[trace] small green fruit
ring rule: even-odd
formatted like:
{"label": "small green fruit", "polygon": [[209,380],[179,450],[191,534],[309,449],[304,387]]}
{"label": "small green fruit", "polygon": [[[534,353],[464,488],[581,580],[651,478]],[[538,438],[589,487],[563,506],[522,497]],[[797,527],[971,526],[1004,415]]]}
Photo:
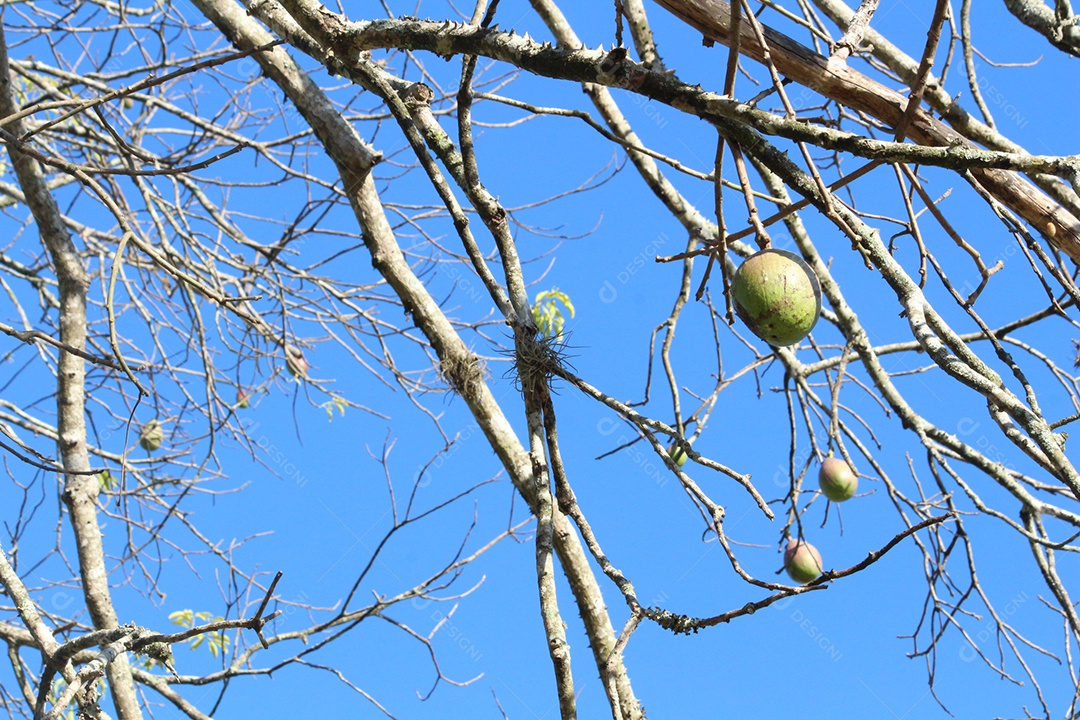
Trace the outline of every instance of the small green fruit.
{"label": "small green fruit", "polygon": [[856,494],[858,483],[858,477],[844,460],[834,457],[828,457],[822,463],[819,473],[819,486],[828,499],[835,502],[842,502],[848,500]]}
{"label": "small green fruit", "polygon": [[250,407],[250,394],[243,389],[237,389],[237,407],[240,409],[245,409]]}
{"label": "small green fruit", "polygon": [[667,453],[676,464],[680,468],[684,466],[688,459],[688,455],[676,444],[674,443],[668,448]]}
{"label": "small green fruit", "polygon": [[160,448],[164,438],[163,429],[159,421],[155,419],[147,422],[141,429],[139,439],[139,443],[142,448],[148,452],[153,452]]}
{"label": "small green fruit", "polygon": [[820,554],[816,548],[807,542],[800,540],[790,539],[784,554],[784,563],[786,571],[795,582],[803,584],[813,581],[824,571]]}
{"label": "small green fruit", "polygon": [[287,344],[284,349],[285,350],[286,366],[289,373],[294,377],[302,379],[306,378],[310,365],[304,356],[302,350],[295,345]]}
{"label": "small green fruit", "polygon": [[742,263],[732,280],[731,293],[736,312],[756,336],[773,346],[780,347],[796,344],[808,335],[815,325],[821,310],[821,293],[819,280],[811,267],[799,256],[788,251],[776,249],[766,249],[755,254]]}

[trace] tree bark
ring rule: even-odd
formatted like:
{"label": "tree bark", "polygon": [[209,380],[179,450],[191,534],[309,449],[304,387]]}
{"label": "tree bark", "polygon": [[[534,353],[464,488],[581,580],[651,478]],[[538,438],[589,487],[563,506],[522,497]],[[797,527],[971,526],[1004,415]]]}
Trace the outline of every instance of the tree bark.
{"label": "tree bark", "polygon": [[[1004,0],[1005,6],[1018,20],[1040,34],[1052,45],[1058,49],[1080,58],[1080,29],[1075,16],[1060,17],[1044,3],[1039,0]],[[1068,6],[1058,2],[1058,9],[1063,9]]]}
{"label": "tree bark", "polygon": [[[764,35],[770,57],[779,73],[841,104],[871,115],[893,127],[898,123],[907,105],[907,98],[851,68],[843,60],[826,58],[783,34],[765,26]],[[1051,243],[1080,263],[1080,220],[1015,172],[993,169],[972,169],[971,174],[990,194],[1025,220]],[[724,0],[655,0],[658,4],[701,32],[707,40],[729,45],[731,41],[730,24],[730,5]],[[976,147],[963,136],[920,108],[907,129],[907,136],[919,144],[937,146]],[[764,63],[763,48],[748,23],[741,23],[739,29],[739,50],[743,55]]]}
{"label": "tree bark", "polygon": [[[537,506],[531,459],[479,371],[478,361],[455,331],[452,324],[413,271],[401,251],[384,212],[369,170],[379,158],[376,152],[366,146],[315,85],[289,57],[285,49],[277,48],[254,56],[268,77],[278,85],[301,112],[338,168],[374,266],[410,310],[413,319],[434,347],[445,372],[461,373],[451,378],[517,489],[535,514]],[[555,550],[580,612],[602,678],[608,674],[605,667],[617,641],[599,585],[575,529],[564,515],[555,511],[553,533]],[[192,0],[196,7],[210,19],[237,48],[246,50],[274,39],[230,0]],[[292,44],[324,62],[321,51],[275,2],[252,3],[252,12]],[[631,708],[624,716],[633,719],[645,717],[633,693],[625,666],[619,657],[614,673],[623,708]]]}
{"label": "tree bark", "polygon": [[[96,629],[112,629],[119,625],[108,582],[102,538],[98,521],[97,499],[100,489],[96,475],[87,474],[91,467],[87,447],[85,416],[85,360],[78,355],[61,350],[57,370],[57,427],[60,455],[65,472],[63,499],[67,507],[76,543],[83,594],[89,614]],[[8,151],[25,198],[37,224],[41,239],[50,257],[59,286],[60,318],[60,342],[79,351],[85,350],[87,321],[86,296],[89,280],[78,251],[65,225],[55,200],[49,191],[40,165],[12,143],[8,143]],[[126,654],[120,654],[106,667],[109,686],[120,720],[138,720],[142,717]],[[0,116],[7,117],[16,112],[4,34],[0,26]],[[22,134],[21,122],[15,121],[4,126],[16,137]]]}

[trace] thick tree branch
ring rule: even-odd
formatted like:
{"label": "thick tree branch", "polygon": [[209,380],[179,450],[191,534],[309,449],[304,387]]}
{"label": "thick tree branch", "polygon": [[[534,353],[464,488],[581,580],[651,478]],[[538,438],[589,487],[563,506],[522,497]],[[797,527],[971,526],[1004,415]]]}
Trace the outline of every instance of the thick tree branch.
{"label": "thick tree branch", "polygon": [[1080,24],[1077,16],[1060,17],[1041,0],[1004,0],[1005,6],[1018,20],[1040,34],[1053,46],[1076,57],[1080,57]]}
{"label": "thick tree branch", "polygon": [[[439,355],[444,375],[461,395],[520,493],[535,512],[536,502],[531,460],[483,377],[479,360],[467,347],[404,257],[388,222],[369,173],[374,156],[360,150],[362,143],[352,128],[280,48],[255,56],[266,74],[281,87],[309,122],[338,168],[375,268],[395,290]],[[554,517],[554,546],[582,616],[596,661],[606,663],[616,639],[597,580],[573,527],[561,513]],[[225,0],[195,0],[195,4],[240,49],[266,43],[271,37],[237,6]],[[296,46],[319,53],[323,52],[275,2],[253,3],[252,12]],[[620,693],[621,698],[636,707],[632,692]],[[619,675],[625,679],[625,667],[619,662]]]}
{"label": "thick tree branch", "polygon": [[[88,279],[80,257],[38,163],[10,142],[8,151],[28,205],[37,223],[42,242],[50,255],[59,286],[60,314],[60,343],[79,352],[61,351],[57,372],[57,428],[62,461],[66,471],[63,499],[68,508],[78,551],[83,594],[92,620],[98,629],[115,628],[118,622],[109,587],[96,502],[100,488],[96,477],[86,473],[91,470],[86,438],[85,409],[85,361],[81,355],[85,351],[87,331],[87,313],[86,294]],[[139,720],[142,716],[126,657],[122,655],[108,667],[109,687],[121,720]],[[8,63],[6,41],[0,28],[0,118],[16,113]],[[12,121],[8,127],[16,135],[22,134],[21,121]]]}
{"label": "thick tree branch", "polygon": [[[1080,181],[1080,160],[1072,157],[1041,157],[980,150],[958,133],[923,110],[916,113],[907,134],[920,145],[887,143],[771,115],[744,103],[684,84],[668,74],[656,73],[621,57],[613,58],[603,52],[543,45],[521,36],[470,26],[414,20],[385,20],[349,22],[323,9],[314,13],[325,26],[326,48],[319,59],[333,72],[342,73],[366,51],[385,48],[424,49],[441,55],[476,54],[504,61],[540,75],[632,89],[637,92],[707,119],[722,117],[743,122],[759,131],[875,159],[925,164],[957,169],[968,168],[986,189],[1074,259],[1080,260],[1080,221],[1013,171],[1059,174],[1075,185]],[[907,98],[840,63],[832,62],[768,27],[764,35],[778,72],[854,109],[866,112],[893,126],[899,123],[907,104]],[[713,40],[726,43],[727,4],[717,0],[665,5]],[[764,51],[751,29],[744,27],[739,48],[752,59],[763,60]]]}

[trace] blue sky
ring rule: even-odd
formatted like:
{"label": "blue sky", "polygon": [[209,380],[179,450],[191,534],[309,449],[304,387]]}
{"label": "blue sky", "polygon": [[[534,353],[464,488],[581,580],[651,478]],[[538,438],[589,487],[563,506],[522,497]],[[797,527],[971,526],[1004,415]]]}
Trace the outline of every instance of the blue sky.
{"label": "blue sky", "polygon": [[[308,326],[313,378],[334,378],[334,392],[386,415],[351,410],[331,417],[296,383],[275,382],[244,415],[256,457],[226,440],[219,451],[229,478],[213,488],[238,492],[190,497],[188,512],[204,533],[224,546],[251,537],[232,557],[244,569],[284,573],[278,597],[326,608],[341,601],[391,523],[386,474],[392,478],[400,511],[419,470],[444,446],[430,418]],[[908,539],[866,572],[687,638],[643,622],[625,652],[635,691],[652,717],[948,718],[929,693],[926,658],[908,658],[926,592],[921,556]],[[476,587],[458,600],[403,602],[385,616],[430,637],[444,676],[468,686],[442,682],[423,703],[436,678],[425,648],[389,621],[375,617],[310,659],[335,668],[402,718],[498,718],[497,702],[514,719],[558,717],[558,707],[538,609],[532,534],[503,541],[469,566],[446,597]],[[668,316],[682,266],[652,261],[685,248],[686,236],[628,164],[598,187],[515,215],[516,221],[570,237],[562,241],[521,230],[518,240],[534,292],[556,287],[570,295],[578,312],[568,323],[569,360],[577,374],[622,401],[643,400],[651,330]],[[694,616],[712,616],[764,597],[735,575],[720,546],[703,540],[700,515],[660,460],[641,444],[598,460],[634,435],[631,427],[566,384],[557,382],[556,406],[565,458],[578,499],[612,562],[632,580],[643,603]],[[456,444],[426,471],[416,503],[424,510],[484,481],[495,479],[432,517],[395,535],[360,590],[362,598],[403,591],[453,556],[463,539],[471,552],[527,515],[463,402],[443,393],[421,398]],[[971,18],[979,50],[997,63],[1041,63],[1034,67],[980,67],[1002,131],[1033,152],[1079,153],[1073,122],[1080,73],[995,5],[978,5]],[[487,189],[509,207],[538,202],[625,162],[622,154],[578,120],[544,117],[508,128],[485,128],[477,146]],[[786,491],[789,441],[782,368],[777,363],[726,388],[695,449],[752,477],[768,500]],[[923,170],[933,196],[953,190],[943,207],[989,262],[1005,260],[977,307],[991,327],[1045,306],[1046,300],[1010,234],[957,176]],[[991,517],[965,518],[985,586],[1001,615],[1033,641],[1060,650],[1061,625],[1039,598],[1047,593],[1026,545]],[[266,677],[233,680],[215,718],[307,715],[382,716],[371,704],[323,670],[293,666]],[[937,642],[936,694],[956,717],[1016,716],[1039,707],[1031,689],[1001,680],[952,629]],[[822,527],[824,505],[817,501],[802,521],[828,568],[852,566],[904,528],[880,482],[863,476],[859,493]],[[169,612],[185,608],[224,614],[219,587],[229,583],[209,557],[183,558],[162,546],[163,567],[157,599],[128,588],[116,591],[121,616],[165,631]],[[984,400],[933,371],[897,379],[920,413],[997,459],[1035,473],[986,417]],[[812,213],[802,216],[875,344],[911,339],[894,296],[833,228]],[[688,463],[688,473],[727,509],[727,531],[748,571],[769,580],[781,566],[780,521],[769,522],[734,482]],[[716,136],[706,124],[649,101],[616,94],[644,141],[703,172],[710,167]],[[842,400],[870,424],[881,447],[876,458],[899,485],[914,494],[909,457],[921,483],[930,482],[923,449],[872,397],[846,386]],[[698,34],[651,3],[648,8],[663,59],[684,80],[719,89],[727,50],[701,47]],[[712,324],[705,306],[691,302],[679,323],[673,354],[685,408],[697,406],[691,393],[707,393],[717,368]],[[610,715],[569,590],[561,578],[559,588],[583,719]],[[476,321],[492,307],[463,264],[443,264],[423,276],[451,316]],[[883,0],[872,25],[912,55],[919,56],[933,6]],[[525,415],[496,342],[506,342],[506,329],[496,324],[466,338],[489,361],[490,381],[521,438]],[[297,245],[301,258],[326,257],[357,242],[354,218],[340,207],[325,218],[325,231]],[[533,103],[588,108],[578,86],[521,75],[504,93]],[[288,189],[254,188],[230,192],[229,207],[293,217],[303,199]],[[421,174],[387,165],[379,170],[384,202],[437,203]],[[896,183],[890,169],[879,169],[855,186],[860,211],[898,215]],[[611,44],[611,4],[581,4],[564,9],[587,44]],[[1052,711],[1064,709],[1074,689],[1057,661],[1025,651]],[[1072,336],[1065,322],[1053,321],[1019,335],[1071,369]],[[204,176],[270,182],[276,173],[244,152],[203,172]],[[958,286],[975,274],[936,226],[923,225]],[[1054,396],[1050,373],[1025,358],[1048,416],[1074,412],[1064,396]],[[548,37],[525,2],[501,3],[499,25]],[[358,282],[376,281],[362,248],[327,266],[326,273]],[[733,372],[753,357],[729,329],[718,331],[725,372]],[[395,125],[357,126],[388,157],[405,146]],[[41,368],[14,387],[0,381],[0,396],[22,402],[41,396]],[[662,373],[654,362],[649,415],[672,421]],[[176,649],[180,674],[209,671],[216,663],[204,650]],[[669,173],[683,193],[709,215],[711,185]],[[964,625],[996,659],[981,603]],[[459,63],[425,57],[426,66],[449,88],[457,81]],[[1017,509],[983,477],[967,469],[965,475],[1012,517]],[[481,102],[476,120],[503,123],[522,112]],[[601,580],[616,628],[628,617],[620,594]],[[52,526],[43,520],[22,552],[50,547]],[[927,366],[924,354],[888,356],[890,370]],[[449,221],[425,222],[426,231],[456,247]],[[208,710],[216,691],[189,687],[184,696]],[[840,334],[821,323],[815,339],[835,352]],[[303,612],[288,612],[276,624],[281,632],[303,626]],[[909,239],[896,255],[910,271],[918,264]],[[975,329],[958,311],[947,316],[961,332]],[[402,364],[421,368],[416,350],[401,349]],[[196,79],[210,102],[221,101],[220,89]],[[956,66],[947,85],[953,94],[965,90]],[[32,350],[18,349],[6,368],[29,361]],[[401,244],[430,251],[403,227]],[[758,91],[742,77],[735,93],[746,98]],[[1,506],[14,508],[14,489],[4,485]],[[1010,655],[1004,670],[1021,679],[1024,671]],[[49,502],[55,502],[55,486],[38,477]],[[1076,577],[1076,558],[1066,557],[1060,566]],[[806,437],[799,435],[796,456],[806,458]],[[933,301],[945,295],[933,281],[927,292]],[[474,221],[483,249],[494,244]],[[386,472],[377,460],[390,442]],[[42,604],[65,602],[52,590]],[[38,572],[58,572],[55,557]],[[764,22],[787,26],[767,11]],[[376,11],[372,2],[351,13]]]}

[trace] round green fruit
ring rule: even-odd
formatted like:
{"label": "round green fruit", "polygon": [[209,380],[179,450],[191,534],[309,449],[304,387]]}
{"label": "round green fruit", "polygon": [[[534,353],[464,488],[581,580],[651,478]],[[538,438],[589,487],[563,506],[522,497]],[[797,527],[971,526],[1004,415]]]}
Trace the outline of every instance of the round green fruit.
{"label": "round green fruit", "polygon": [[674,443],[668,448],[667,452],[669,456],[676,464],[680,468],[684,466],[689,456],[676,444]]}
{"label": "round green fruit", "polygon": [[302,351],[296,345],[286,344],[285,349],[286,367],[292,377],[302,379],[306,378],[307,374],[310,369],[310,365],[304,356]]}
{"label": "round green fruit", "polygon": [[755,254],[742,263],[733,278],[731,292],[736,312],[746,325],[757,337],[773,346],[780,347],[796,344],[808,335],[815,325],[822,309],[820,284],[815,272],[801,257],[788,251],[776,249],[766,249]]}
{"label": "round green fruit", "polygon": [[836,502],[843,502],[853,497],[856,493],[858,485],[858,477],[844,460],[834,457],[828,457],[822,463],[819,473],[819,485],[822,491],[829,500]]}
{"label": "round green fruit", "polygon": [[821,557],[817,549],[806,541],[790,539],[784,554],[784,566],[789,576],[797,583],[804,584],[812,581],[822,574],[823,568]]}
{"label": "round green fruit", "polygon": [[139,443],[142,448],[148,452],[153,452],[160,448],[164,438],[163,429],[159,421],[155,419],[149,421],[141,428],[139,438]]}

